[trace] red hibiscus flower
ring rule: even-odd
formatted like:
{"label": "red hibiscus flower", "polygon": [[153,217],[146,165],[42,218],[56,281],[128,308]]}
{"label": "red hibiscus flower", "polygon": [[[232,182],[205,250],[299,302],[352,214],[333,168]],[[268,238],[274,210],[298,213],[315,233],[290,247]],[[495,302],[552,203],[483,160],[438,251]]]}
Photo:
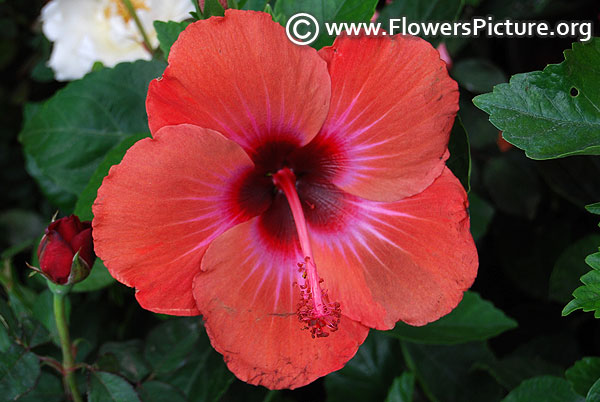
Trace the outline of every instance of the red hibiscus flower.
{"label": "red hibiscus flower", "polygon": [[422,40],[414,37],[342,38],[320,51],[291,44],[282,28],[264,13],[227,10],[224,18],[213,18],[190,25],[170,50],[169,64],[162,77],[151,83],[146,105],[153,138],[139,141],[110,172],[99,191],[94,210],[93,230],[96,250],[114,277],[137,290],[136,299],[147,310],[174,315],[202,315],[212,344],[239,379],[271,388],[297,388],[342,367],[355,353],[371,328],[392,329],[398,320],[421,326],[446,314],[456,306],[476,275],[477,255],[469,229],[466,192],[445,165],[449,133],[457,110],[458,92],[436,50]]}

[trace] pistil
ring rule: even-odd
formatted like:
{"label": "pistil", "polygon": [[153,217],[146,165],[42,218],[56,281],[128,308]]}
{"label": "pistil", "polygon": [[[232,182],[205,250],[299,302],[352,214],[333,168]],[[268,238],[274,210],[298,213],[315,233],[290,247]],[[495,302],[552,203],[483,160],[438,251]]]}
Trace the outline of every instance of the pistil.
{"label": "pistil", "polygon": [[298,269],[305,283],[299,285],[300,289],[301,300],[297,307],[297,313],[299,320],[305,324],[305,328],[310,330],[312,337],[325,337],[329,335],[328,330],[332,332],[337,330],[341,315],[340,303],[330,302],[327,292],[321,288],[322,279],[318,276],[316,263],[313,254],[304,213],[296,188],[296,178],[294,173],[286,167],[281,169],[272,176],[273,183],[284,193],[290,207],[295,224],[304,260],[298,263]]}

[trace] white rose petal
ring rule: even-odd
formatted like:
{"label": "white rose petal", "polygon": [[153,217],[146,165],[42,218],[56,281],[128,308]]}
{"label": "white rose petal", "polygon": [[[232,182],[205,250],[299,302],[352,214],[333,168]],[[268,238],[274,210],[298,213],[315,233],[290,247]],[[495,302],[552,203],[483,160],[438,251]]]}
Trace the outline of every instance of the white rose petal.
{"label": "white rose petal", "polygon": [[[151,58],[151,54],[144,46],[142,36],[133,19],[129,17],[120,0],[51,0],[44,7],[41,14],[42,28],[45,35],[54,45],[48,65],[53,69],[57,80],[71,80],[80,78],[90,71],[95,62],[100,62],[111,68],[120,62]],[[158,40],[152,22],[156,20],[169,21],[181,21],[190,17],[189,13],[195,9],[191,0],[133,0],[131,1],[153,47],[158,46]]]}

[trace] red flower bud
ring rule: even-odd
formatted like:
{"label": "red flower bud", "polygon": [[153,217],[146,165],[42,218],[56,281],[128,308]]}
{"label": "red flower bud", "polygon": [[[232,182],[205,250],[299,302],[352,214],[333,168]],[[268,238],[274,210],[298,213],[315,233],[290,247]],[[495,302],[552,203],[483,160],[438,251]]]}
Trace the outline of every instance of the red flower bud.
{"label": "red flower bud", "polygon": [[46,229],[38,248],[38,256],[41,270],[49,280],[62,285],[79,282],[87,277],[96,257],[93,250],[91,221],[81,222],[77,216],[72,215],[52,222]]}

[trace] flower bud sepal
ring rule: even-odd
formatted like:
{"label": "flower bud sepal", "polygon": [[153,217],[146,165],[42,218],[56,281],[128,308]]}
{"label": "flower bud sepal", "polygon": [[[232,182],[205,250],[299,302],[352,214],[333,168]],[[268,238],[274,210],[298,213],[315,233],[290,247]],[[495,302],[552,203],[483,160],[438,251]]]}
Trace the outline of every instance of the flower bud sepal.
{"label": "flower bud sepal", "polygon": [[63,285],[52,282],[50,279],[46,278],[47,280],[48,287],[50,290],[55,296],[62,297],[66,296],[69,293],[73,286],[73,284]]}
{"label": "flower bud sepal", "polygon": [[37,273],[45,277],[48,283],[50,290],[55,294],[66,294],[69,292],[73,285],[87,278],[90,274],[91,268],[87,263],[80,255],[79,250],[73,257],[70,273],[65,283],[60,283],[55,280],[48,274],[36,267],[27,264],[28,267]]}

